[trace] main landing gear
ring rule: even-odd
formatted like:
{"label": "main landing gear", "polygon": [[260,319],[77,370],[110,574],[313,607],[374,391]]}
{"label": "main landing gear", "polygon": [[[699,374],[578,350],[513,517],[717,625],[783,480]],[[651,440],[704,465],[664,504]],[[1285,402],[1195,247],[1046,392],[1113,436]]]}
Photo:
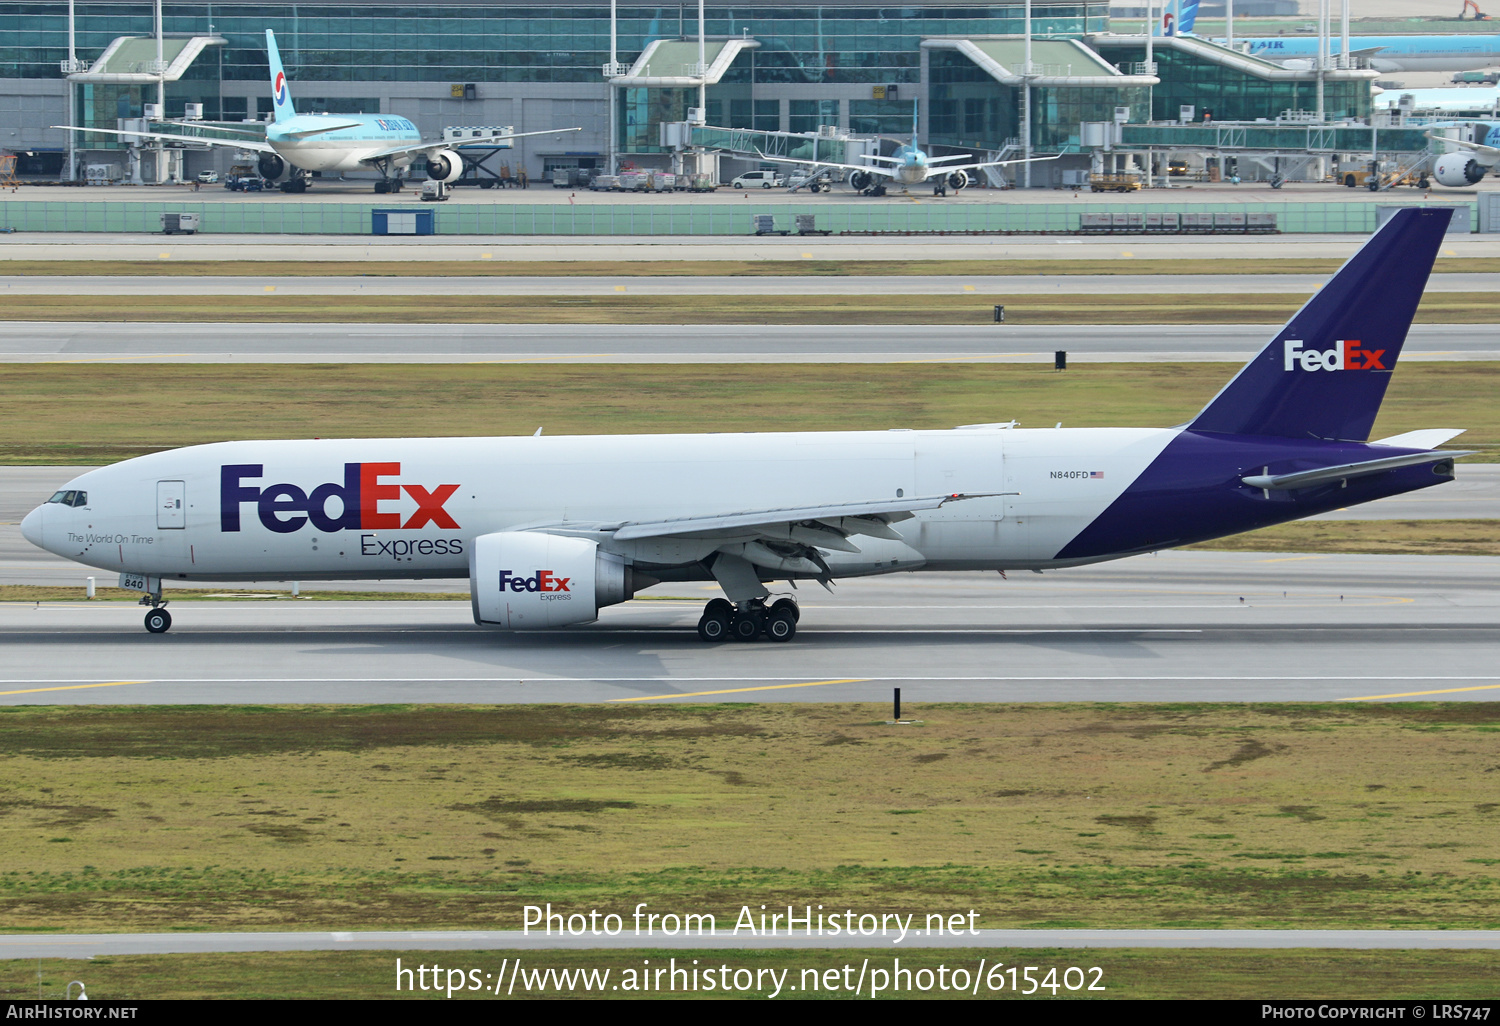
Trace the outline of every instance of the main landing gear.
{"label": "main landing gear", "polygon": [[724,598],[717,598],[708,602],[698,624],[698,634],[704,641],[713,642],[732,640],[751,642],[763,635],[773,641],[784,642],[791,640],[796,634],[800,612],[795,601],[788,597],[782,597],[768,606],[760,599],[753,599],[737,607]]}
{"label": "main landing gear", "polygon": [[153,594],[149,593],[141,598],[140,605],[151,605],[144,618],[144,624],[147,631],[154,634],[161,634],[166,632],[171,628],[172,619],[165,607],[168,603],[161,598],[160,591]]}

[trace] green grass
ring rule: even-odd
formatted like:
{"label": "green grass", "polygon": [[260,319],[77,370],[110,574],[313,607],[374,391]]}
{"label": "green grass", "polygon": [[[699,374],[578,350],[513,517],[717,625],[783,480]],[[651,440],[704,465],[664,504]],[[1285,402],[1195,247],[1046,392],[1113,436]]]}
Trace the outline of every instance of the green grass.
{"label": "green grass", "polygon": [[[1007,324],[1282,324],[1309,298],[1298,294],[1138,293],[1101,297],[1075,294],[845,295],[764,297],[751,295],[699,296],[448,296],[438,303],[426,296],[294,296],[268,295],[166,296],[8,295],[5,316],[13,321],[374,323],[389,324],[465,323],[630,324],[941,324],[992,324],[994,304],[1006,305]],[[1489,323],[1500,321],[1500,293],[1432,292],[1425,296],[1415,318],[1420,323]]]}
{"label": "green grass", "polygon": [[[906,260],[892,258],[877,250],[841,260],[727,260],[596,261],[530,260],[497,261],[478,259],[438,261],[212,261],[174,258],[149,261],[0,259],[0,273],[7,275],[82,276],[104,275],[166,277],[191,276],[313,277],[330,276],[406,277],[620,276],[625,277],[696,276],[770,276],[837,277],[919,275],[988,276],[992,275],[1243,274],[1248,272],[1259,274],[1332,274],[1344,261],[1330,258],[1287,258],[1277,255],[1255,256],[1254,250],[1240,260],[1136,259],[1074,259]],[[1500,258],[1438,258],[1433,272],[1500,272]],[[1115,239],[1123,250],[1130,242]]]}
{"label": "green grass", "polygon": [[880,705],[222,707],[11,707],[0,710],[1,811],[7,842],[0,882],[0,918],[9,930],[109,931],[187,929],[518,928],[526,904],[627,912],[643,901],[656,911],[710,912],[733,921],[741,906],[805,904],[906,913],[978,909],[980,927],[1500,928],[1500,813],[1489,772],[1500,760],[1500,704],[1282,705],[917,705],[918,727],[890,728]]}
{"label": "green grass", "polygon": [[[97,957],[87,962],[53,959],[0,961],[0,999],[22,1001],[38,998],[38,973],[43,996],[61,999],[69,982],[82,979],[92,1000],[178,999],[451,1000],[446,989],[406,990],[396,991],[397,962],[430,989],[435,968],[446,987],[450,971],[477,970],[486,988],[495,987],[484,975],[505,976],[517,956],[523,970],[610,971],[606,987],[628,981],[630,972],[652,967],[712,970],[722,979],[722,968],[768,972],[738,996],[763,999],[774,993],[771,972],[784,982],[781,998],[850,998],[849,991],[828,991],[823,973],[834,969],[841,984],[848,965],[850,990],[863,969],[912,971],[960,968],[975,975],[983,958],[987,977],[998,963],[1004,989],[991,994],[981,983],[981,999],[1021,997],[1011,992],[1010,966],[1023,986],[1025,966],[1040,967],[1032,976],[1045,981],[1048,967],[1078,986],[1100,985],[1103,991],[1057,989],[1057,998],[1247,1000],[1313,998],[1329,1000],[1456,999],[1485,1000],[1492,998],[1493,952],[1479,951],[1052,949],[897,949],[887,946],[844,950],[698,950],[644,949],[628,951],[352,951]],[[513,997],[584,997],[582,988],[525,992],[519,981]],[[955,998],[972,996],[933,988],[927,992],[902,992],[901,998]],[[451,999],[496,1000],[491,992],[454,989]],[[606,998],[659,997],[655,990],[593,993]],[[722,991],[678,992],[661,995],[677,998],[721,998]],[[1043,988],[1028,1000],[1054,1000],[1051,988]],[[472,982],[466,975],[452,977],[455,987]],[[1084,977],[1066,973],[1067,966],[1086,969]],[[869,998],[869,976],[860,997]],[[810,990],[816,974],[820,990]]]}
{"label": "green grass", "polygon": [[1481,519],[1462,520],[1298,521],[1185,547],[1199,550],[1446,555],[1500,555],[1500,521]]}
{"label": "green grass", "polygon": [[[1078,364],[1063,374],[1043,365],[946,363],[834,364],[535,365],[497,362],[465,364],[164,364],[160,365],[0,364],[0,463],[99,464],[182,445],[242,438],[529,435],[542,425],[547,434],[928,428],[1018,419],[1023,427],[1164,426],[1186,421],[1238,371],[1238,365],[1203,363]],[[1500,449],[1500,362],[1405,364],[1394,377],[1373,438],[1424,427],[1467,427],[1458,443],[1469,449]]]}

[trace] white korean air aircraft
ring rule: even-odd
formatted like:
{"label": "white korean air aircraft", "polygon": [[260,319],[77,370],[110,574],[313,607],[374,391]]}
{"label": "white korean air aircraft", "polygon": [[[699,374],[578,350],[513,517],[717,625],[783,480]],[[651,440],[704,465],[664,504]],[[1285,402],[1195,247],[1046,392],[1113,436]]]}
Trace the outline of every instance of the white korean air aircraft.
{"label": "white korean air aircraft", "polygon": [[[419,158],[426,157],[428,177],[445,183],[456,181],[465,170],[461,156],[445,141],[423,141],[414,123],[396,115],[297,114],[272,30],[265,31],[273,100],[273,121],[266,129],[264,142],[247,132],[244,140],[224,140],[166,133],[144,133],[71,126],[52,126],[68,130],[200,144],[259,152],[258,170],[262,178],[286,192],[305,192],[311,181],[309,172],[335,173],[375,170],[382,176],[373,188],[377,194],[401,190],[401,171]],[[497,134],[464,141],[470,143],[581,131],[580,127],[524,133]]]}
{"label": "white korean air aircraft", "polygon": [[[905,188],[934,180],[934,195],[944,195],[949,187],[956,192],[967,186],[972,180],[968,172],[987,167],[1054,160],[1059,157],[1025,158],[1003,161],[973,162],[971,153],[933,157],[920,148],[918,139],[917,116],[914,103],[913,126],[910,141],[900,144],[891,156],[867,155],[866,159],[881,163],[877,165],[861,165],[770,156],[757,152],[761,159],[774,163],[788,164],[806,168],[809,177],[824,169],[838,169],[850,172],[847,179],[850,187],[859,192],[883,191],[884,182],[892,182]],[[955,164],[951,162],[970,160],[968,164]]]}
{"label": "white korean air aircraft", "polygon": [[148,631],[168,630],[163,582],[468,577],[475,622],[508,631],[592,622],[599,610],[659,581],[718,581],[726,597],[708,602],[697,627],[703,639],[788,640],[797,630],[798,608],[789,596],[772,601],[768,583],[925,571],[1045,570],[1094,563],[1240,532],[1451,481],[1457,452],[1434,449],[1461,432],[1439,428],[1366,442],[1452,213],[1408,207],[1395,214],[1194,419],[1178,427],[1024,430],[1005,425],[974,425],[953,430],[222,442],[147,455],[83,474],[23,519],[23,536],[51,552],[119,574],[122,587],[143,591]]}

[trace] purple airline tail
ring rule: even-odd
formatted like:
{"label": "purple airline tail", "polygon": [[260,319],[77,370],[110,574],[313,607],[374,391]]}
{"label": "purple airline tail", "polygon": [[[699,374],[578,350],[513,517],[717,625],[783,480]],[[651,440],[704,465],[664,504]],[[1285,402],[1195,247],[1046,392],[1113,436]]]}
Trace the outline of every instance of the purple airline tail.
{"label": "purple airline tail", "polygon": [[1263,351],[1246,366],[1187,427],[1196,432],[1355,441],[1367,440],[1452,214],[1451,210],[1412,207],[1399,210],[1290,320]]}

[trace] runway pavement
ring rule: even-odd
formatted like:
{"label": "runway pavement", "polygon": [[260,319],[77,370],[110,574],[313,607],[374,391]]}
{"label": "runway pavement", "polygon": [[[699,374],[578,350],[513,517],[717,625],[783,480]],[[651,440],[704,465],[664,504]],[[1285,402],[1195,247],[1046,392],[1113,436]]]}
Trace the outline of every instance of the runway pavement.
{"label": "runway pavement", "polygon": [[[1328,275],[1262,273],[1185,275],[994,275],[789,276],[450,276],[238,276],[0,275],[0,295],[131,296],[277,295],[282,296],[536,296],[555,297],[637,295],[641,296],[936,295],[1138,294],[1158,293],[1189,295],[1278,293],[1309,295],[1326,283]],[[1500,292],[1500,273],[1458,272],[1432,275],[1426,292]]]}
{"label": "runway pavement", "polygon": [[[380,362],[399,363],[480,362],[657,363],[746,362],[1052,362],[1054,350],[1066,350],[1070,363],[1190,361],[1243,363],[1260,350],[1277,330],[1274,325],[1083,325],[1027,326],[1007,324],[973,326],[745,325],[601,325],[162,323],[26,322],[0,322],[0,362]],[[1500,325],[1414,325],[1401,358],[1408,361],[1500,360]]]}
{"label": "runway pavement", "polygon": [[395,931],[22,935],[0,935],[0,959],[76,959],[133,955],[229,952],[362,950],[419,951],[480,951],[613,950],[645,948],[670,950],[799,949],[890,949],[894,955],[913,948],[1030,949],[1038,948],[1085,949],[1142,948],[1245,949],[1482,950],[1500,949],[1500,931],[1468,930],[1110,930],[1089,929],[981,930],[928,937],[910,933],[897,945],[891,936],[733,936],[727,924],[711,936],[639,937],[627,932],[617,936],[547,936],[541,932],[503,931]]}
{"label": "runway pavement", "polygon": [[[834,260],[856,262],[887,260],[1132,259],[1223,259],[1348,258],[1366,239],[1359,233],[1255,236],[866,236],[792,237],[739,235],[713,236],[553,236],[349,237],[306,235],[165,236],[149,234],[48,232],[5,236],[0,246],[0,260],[188,260],[487,261]],[[1500,256],[1500,239],[1491,235],[1455,235],[1446,237],[1440,256]]]}
{"label": "runway pavement", "polygon": [[841,582],[833,595],[804,586],[801,628],[793,642],[704,644],[694,630],[703,602],[718,590],[713,584],[658,585],[663,601],[635,601],[605,609],[594,625],[549,632],[499,634],[473,627],[467,602],[175,601],[173,631],[157,637],[144,632],[139,608],[122,602],[0,606],[0,645],[7,655],[0,676],[0,702],[14,704],[453,702],[888,701],[895,685],[910,709],[935,701],[1202,701],[1481,700],[1500,698],[1500,670],[1493,657],[1500,638],[1500,559],[1484,557],[1305,556],[1234,553],[1168,552],[1091,567],[1036,574],[917,574]]}

